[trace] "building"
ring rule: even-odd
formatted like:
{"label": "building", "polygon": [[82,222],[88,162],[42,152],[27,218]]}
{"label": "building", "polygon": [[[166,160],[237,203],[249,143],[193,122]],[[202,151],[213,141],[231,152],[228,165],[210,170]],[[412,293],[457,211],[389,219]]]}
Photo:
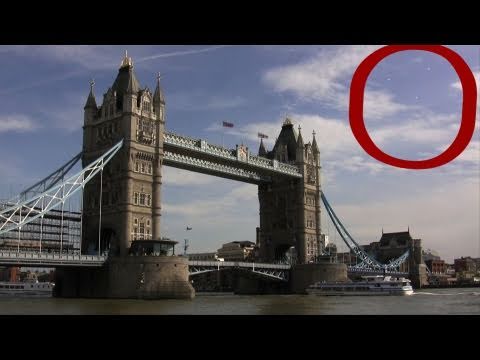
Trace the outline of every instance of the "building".
{"label": "building", "polygon": [[81,223],[81,213],[78,212],[64,211],[52,209],[43,216],[38,218],[23,226],[20,233],[21,242],[18,241],[18,231],[10,231],[0,235],[0,249],[10,250],[56,252],[77,253],[80,249]]}
{"label": "building", "polygon": [[258,153],[259,157],[275,160],[274,166],[281,166],[281,162],[296,165],[303,175],[301,179],[293,180],[289,178],[275,177],[270,183],[260,184],[258,188],[258,193],[260,208],[259,248],[262,261],[270,262],[275,261],[284,261],[291,246],[296,246],[298,263],[308,263],[322,254],[321,238],[320,207],[321,203],[320,152],[313,132],[313,142],[304,143],[300,126],[296,132],[290,118],[286,117],[279,135],[272,150],[267,152],[262,139]]}
{"label": "building", "polygon": [[445,262],[444,260],[438,259],[428,259],[430,260],[425,260],[425,264],[428,268],[432,274],[446,274],[446,271],[448,266]]}
{"label": "building", "polygon": [[103,170],[102,176],[96,176],[86,185],[83,195],[83,252],[96,252],[98,247],[100,212],[101,204],[101,250],[110,249],[110,254],[125,256],[132,242],[136,240],[160,239],[161,185],[161,159],[163,159],[163,146],[165,119],[165,100],[158,75],[155,91],[152,93],[148,87],[141,87],[134,73],[132,59],[125,54],[114,82],[104,95],[101,104],[97,105],[93,89],[93,82],[84,108],[83,147],[82,162],[84,166],[90,163],[123,138],[123,147]]}
{"label": "building", "polygon": [[476,260],[470,257],[462,257],[458,259],[454,259],[454,265],[456,274],[457,273],[465,272],[469,273],[473,273],[472,274],[477,272],[477,265]]}
{"label": "building", "polygon": [[188,256],[189,260],[198,261],[215,261],[218,259],[218,255],[217,252],[207,252],[203,253],[194,253],[188,254]]}
{"label": "building", "polygon": [[222,258],[226,261],[253,261],[255,252],[255,243],[248,241],[234,241],[222,245],[222,246],[217,252],[218,258]]}
{"label": "building", "polygon": [[414,287],[419,288],[428,283],[426,266],[423,260],[423,253],[421,243],[421,239],[413,239],[409,231],[387,233],[382,232],[382,236],[378,242],[373,242],[368,245],[365,245],[361,248],[380,262],[385,264],[394,259],[398,258],[407,251],[409,251],[409,256],[407,261],[400,265],[400,271],[409,273],[410,278]]}

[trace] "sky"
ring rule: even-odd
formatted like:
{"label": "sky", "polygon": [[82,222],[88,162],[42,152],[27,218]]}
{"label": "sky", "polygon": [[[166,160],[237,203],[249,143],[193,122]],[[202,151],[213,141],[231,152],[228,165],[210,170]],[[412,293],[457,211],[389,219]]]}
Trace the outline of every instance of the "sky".
{"label": "sky", "polygon": [[[80,151],[82,142],[83,107],[93,78],[97,103],[101,103],[103,95],[113,83],[125,51],[132,57],[137,78],[143,87],[155,88],[157,72],[161,73],[166,102],[166,130],[233,148],[243,142],[256,154],[259,144],[258,131],[268,135],[267,150],[271,149],[287,114],[296,126],[301,125],[304,142],[311,141],[314,130],[321,151],[322,189],[338,216],[358,243],[365,244],[379,240],[382,232],[410,231],[412,237],[422,239],[423,247],[433,249],[449,262],[460,256],[480,256],[480,141],[478,120],[473,138],[460,156],[444,166],[426,170],[407,170],[386,165],[369,156],[356,141],[349,126],[348,107],[350,82],[357,67],[364,58],[381,46],[377,45],[331,46],[199,46],[0,46],[0,198],[8,198],[47,175]],[[394,156],[414,160],[430,158],[440,153],[450,145],[459,129],[462,100],[462,89],[457,74],[445,59],[425,51],[405,51],[387,57],[376,66],[368,78],[365,100],[365,124],[374,142],[384,151]],[[257,186],[172,168],[163,167],[162,234],[182,243],[186,237],[189,241],[189,252],[215,251],[224,243],[237,240],[255,241],[255,228],[260,225]],[[480,46],[447,46],[465,59],[479,83],[480,69]],[[332,224],[322,215],[323,230],[337,243],[341,239],[333,233]],[[222,121],[232,122],[235,128],[222,128]]]}

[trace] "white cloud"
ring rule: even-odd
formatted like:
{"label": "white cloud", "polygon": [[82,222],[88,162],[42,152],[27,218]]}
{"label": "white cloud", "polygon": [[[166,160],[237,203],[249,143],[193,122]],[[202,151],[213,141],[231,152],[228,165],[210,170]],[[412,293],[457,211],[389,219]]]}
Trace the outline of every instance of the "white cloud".
{"label": "white cloud", "polygon": [[293,65],[280,66],[269,70],[264,74],[263,79],[265,82],[279,92],[291,91],[301,97],[307,98],[326,99],[333,100],[334,95],[338,92],[344,91],[345,87],[339,80],[353,74],[353,72],[363,59],[379,47],[377,46],[350,46],[346,47],[340,47],[332,51],[320,51],[317,56],[309,60]]}
{"label": "white cloud", "polygon": [[[278,92],[291,92],[305,101],[316,101],[335,109],[343,111],[349,110],[349,90],[348,86],[356,68],[369,54],[376,50],[379,46],[350,46],[338,48],[334,51],[320,51],[317,56],[309,60],[297,64],[278,67],[268,70],[263,77],[264,82]],[[395,99],[393,94],[383,89],[371,89],[367,86],[364,102],[365,119],[381,119],[386,116],[395,114],[401,111],[416,109],[417,107],[399,103]]]}
{"label": "white cloud", "polygon": [[32,131],[38,128],[38,124],[36,124],[26,115],[15,114],[13,115],[0,116],[0,133],[5,132],[12,132],[10,131],[19,132],[27,132]]}
{"label": "white cloud", "polygon": [[212,199],[205,199],[193,200],[181,203],[166,203],[162,205],[163,211],[167,214],[172,214],[190,217],[195,217],[196,221],[203,220],[217,220],[220,218],[225,222],[228,218],[232,219],[236,217],[237,210],[236,205],[240,202],[257,199],[257,187],[250,184],[242,184],[237,186],[232,190],[226,193],[220,195]]}
{"label": "white cloud", "polygon": [[162,179],[163,183],[169,186],[188,186],[211,185],[219,180],[219,179],[213,176],[203,174],[199,173],[182,170],[167,166],[162,168]]}
{"label": "white cloud", "polygon": [[189,50],[178,51],[162,53],[151,55],[145,57],[139,58],[136,62],[138,63],[146,61],[151,60],[162,58],[174,57],[181,56],[197,54],[211,51],[227,47],[230,45],[221,45],[219,46],[214,46],[205,48]]}
{"label": "white cloud", "polygon": [[393,115],[399,112],[404,111],[418,109],[418,107],[399,103],[394,100],[394,95],[385,90],[374,90],[368,89],[365,93],[364,100],[364,116],[366,120],[377,120],[382,119],[387,116]]}
{"label": "white cloud", "polygon": [[[306,143],[312,140],[312,133],[315,129],[318,144],[322,153],[333,153],[337,151],[350,150],[355,146],[356,142],[352,135],[348,122],[332,118],[326,118],[318,115],[308,114],[292,114],[291,117],[294,123],[295,129],[300,124],[303,140]],[[270,137],[264,141],[269,151],[273,147],[276,137],[280,133],[283,119],[273,122],[261,121],[231,128],[224,128],[216,122],[212,124],[205,130],[210,131],[225,131],[226,134],[236,136],[240,138],[252,141],[258,141],[258,132],[264,133]]]}
{"label": "white cloud", "polygon": [[[181,239],[187,236],[190,241],[190,252],[216,250],[224,243],[236,240],[246,240],[255,241],[255,227],[259,225],[258,186],[226,180],[222,180],[224,184],[218,183],[216,187],[197,186],[193,185],[189,192],[189,197],[202,196],[198,199],[190,199],[185,201],[171,200],[165,201],[162,205],[162,219],[163,233],[175,239]],[[185,225],[193,227],[193,231],[185,232]],[[197,190],[204,189],[204,191]]]}
{"label": "white cloud", "polygon": [[397,121],[395,124],[378,127],[370,131],[370,136],[375,143],[382,144],[403,141],[434,147],[441,143],[446,143],[454,139],[458,130],[459,124],[454,123],[450,124],[448,123],[457,120],[456,114],[415,113],[412,119]]}
{"label": "white cloud", "polygon": [[479,178],[475,179],[455,180],[445,180],[444,184],[430,187],[427,191],[413,194],[407,192],[399,182],[397,195],[382,200],[366,199],[356,199],[356,204],[340,205],[335,206],[335,211],[354,238],[362,244],[366,244],[373,241],[378,241],[382,226],[386,232],[406,231],[408,226],[413,237],[422,239],[422,243],[424,247],[438,250],[443,258],[450,262],[456,257],[465,256],[477,256],[478,246],[478,237],[471,236],[480,232],[478,220],[480,216],[478,203],[480,188]]}

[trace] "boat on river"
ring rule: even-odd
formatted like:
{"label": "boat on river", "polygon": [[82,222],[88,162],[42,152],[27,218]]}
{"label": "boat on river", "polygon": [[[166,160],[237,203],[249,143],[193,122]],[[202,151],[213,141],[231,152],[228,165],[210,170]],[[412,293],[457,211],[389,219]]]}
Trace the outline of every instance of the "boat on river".
{"label": "boat on river", "polygon": [[47,282],[29,281],[24,282],[0,282],[0,296],[5,297],[5,296],[20,297],[50,297],[53,295],[54,283]]}
{"label": "boat on river", "polygon": [[376,295],[409,295],[413,294],[413,289],[411,285],[411,281],[406,278],[402,277],[380,276],[364,276],[361,281],[343,282],[318,282],[310,286],[305,290],[309,294],[331,296],[339,295],[350,296],[363,295],[361,296]]}

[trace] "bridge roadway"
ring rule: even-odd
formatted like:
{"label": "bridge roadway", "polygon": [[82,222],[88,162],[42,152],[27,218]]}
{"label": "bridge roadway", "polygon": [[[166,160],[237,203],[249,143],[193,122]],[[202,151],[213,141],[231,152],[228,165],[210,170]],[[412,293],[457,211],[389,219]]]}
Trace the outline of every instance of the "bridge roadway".
{"label": "bridge roadway", "polygon": [[20,266],[43,267],[102,267],[108,257],[105,255],[90,255],[50,253],[46,252],[38,253],[40,252],[22,251],[16,251],[0,250],[0,266]]}
{"label": "bridge roadway", "polygon": [[[109,255],[85,255],[66,253],[61,254],[57,252],[52,253],[48,252],[21,251],[3,250],[0,249],[0,266],[12,266],[16,265],[23,266],[34,266],[55,267],[60,266],[99,267],[103,265],[107,259]],[[210,268],[214,269],[238,267],[238,268],[278,270],[289,270],[291,265],[285,264],[257,263],[247,262],[219,261],[189,261],[189,266],[199,268]]]}
{"label": "bridge roadway", "polygon": [[[19,251],[0,250],[0,266],[21,266],[44,267],[102,267],[108,258],[108,255],[98,255],[64,254],[44,252]],[[190,260],[189,265],[190,275],[196,275],[222,269],[234,268],[248,270],[270,278],[284,281],[288,280],[291,264],[285,264],[263,263],[231,261],[202,261]],[[348,271],[349,274],[367,275],[381,275],[381,273],[375,270],[363,269],[356,269],[349,266]],[[386,272],[387,275],[396,276],[407,276],[409,273],[399,272]]]}
{"label": "bridge roadway", "polygon": [[195,139],[169,132],[165,132],[164,137],[164,155],[163,164],[169,166],[190,170],[207,174],[254,184],[258,184],[271,181],[271,176],[283,176],[289,178],[300,178],[304,176],[295,165],[281,162],[254,155],[249,152],[238,152],[236,148],[231,150],[215,145],[211,144],[204,140],[200,139]]}

